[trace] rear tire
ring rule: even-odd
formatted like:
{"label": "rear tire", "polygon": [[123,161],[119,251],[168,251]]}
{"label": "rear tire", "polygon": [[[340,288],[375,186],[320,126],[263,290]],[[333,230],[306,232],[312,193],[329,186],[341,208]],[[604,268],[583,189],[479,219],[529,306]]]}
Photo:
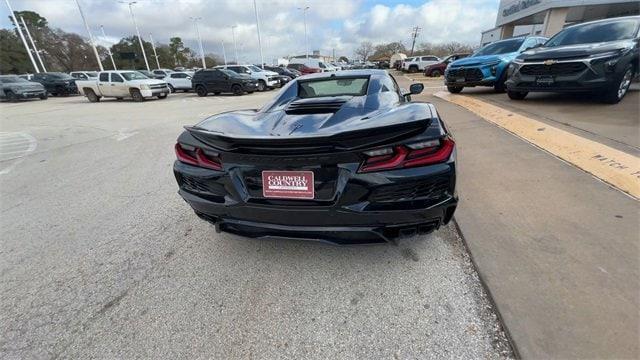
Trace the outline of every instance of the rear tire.
{"label": "rear tire", "polygon": [[463,87],[451,86],[447,86],[447,90],[451,93],[455,94],[460,93],[463,89]]}
{"label": "rear tire", "polygon": [[168,84],[169,91],[170,93],[174,93],[176,91],[174,87],[170,84]]}
{"label": "rear tire", "polygon": [[44,94],[39,96],[40,99],[43,100],[47,100],[48,98],[48,94],[46,93]]}
{"label": "rear tire", "polygon": [[144,98],[141,93],[139,89],[131,89],[130,91],[133,101],[138,102],[143,102],[144,100]]}
{"label": "rear tire", "polygon": [[609,104],[615,104],[621,101],[627,93],[634,75],[633,67],[630,63],[624,70],[609,87],[602,92],[601,97],[602,102]]}
{"label": "rear tire", "polygon": [[10,102],[15,102],[17,99],[17,97],[15,93],[9,90],[5,91],[6,100]]}
{"label": "rear tire", "polygon": [[528,92],[526,91],[507,91],[508,97],[513,100],[522,100],[527,96]]}
{"label": "rear tire", "polygon": [[409,73],[416,73],[418,69],[416,66],[413,66],[409,67]]}
{"label": "rear tire", "polygon": [[207,96],[207,89],[202,85],[197,85],[195,89],[196,93],[199,97],[203,97]]}
{"label": "rear tire", "polygon": [[442,74],[440,70],[436,69],[432,71],[430,75],[432,77],[440,77]]}
{"label": "rear tire", "polygon": [[236,84],[232,86],[232,91],[234,95],[239,96],[244,94],[244,91],[243,91],[241,86]]}
{"label": "rear tire", "polygon": [[90,102],[99,102],[100,100],[100,96],[99,98],[92,89],[85,89],[85,92],[86,96]]}

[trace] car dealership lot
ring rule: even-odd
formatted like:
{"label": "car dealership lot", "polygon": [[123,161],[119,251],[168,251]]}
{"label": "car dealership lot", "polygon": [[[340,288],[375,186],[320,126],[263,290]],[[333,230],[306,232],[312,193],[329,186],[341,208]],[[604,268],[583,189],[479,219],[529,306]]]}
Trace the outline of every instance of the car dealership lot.
{"label": "car dealership lot", "polygon": [[[167,99],[142,102],[108,100],[91,104],[83,97],[52,98],[48,100],[0,104],[0,150],[4,155],[0,163],[1,249],[2,294],[0,322],[3,326],[0,352],[3,358],[51,357],[188,357],[393,358],[455,357],[496,358],[513,356],[456,229],[451,225],[431,235],[403,240],[399,245],[346,247],[279,239],[253,240],[215,232],[214,227],[198,219],[178,195],[172,172],[173,144],[182,127],[213,113],[235,109],[259,107],[276,93],[268,92],[243,96],[212,96],[201,98],[192,93],[171,94]],[[9,147],[19,143],[18,151]]]}

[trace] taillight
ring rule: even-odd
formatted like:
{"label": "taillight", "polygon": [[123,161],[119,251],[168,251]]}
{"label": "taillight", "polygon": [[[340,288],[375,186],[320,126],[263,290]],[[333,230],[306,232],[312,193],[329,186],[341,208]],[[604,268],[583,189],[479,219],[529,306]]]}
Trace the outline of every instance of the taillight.
{"label": "taillight", "polygon": [[176,143],[175,148],[176,155],[178,160],[187,164],[215,170],[222,170],[222,164],[220,158],[218,154],[205,153],[202,149],[187,145]]}
{"label": "taillight", "polygon": [[449,159],[455,147],[455,142],[450,137],[446,137],[439,140],[433,140],[403,145],[396,146],[392,148],[385,148],[364,152],[368,157],[357,171],[361,173],[422,166],[445,162]]}

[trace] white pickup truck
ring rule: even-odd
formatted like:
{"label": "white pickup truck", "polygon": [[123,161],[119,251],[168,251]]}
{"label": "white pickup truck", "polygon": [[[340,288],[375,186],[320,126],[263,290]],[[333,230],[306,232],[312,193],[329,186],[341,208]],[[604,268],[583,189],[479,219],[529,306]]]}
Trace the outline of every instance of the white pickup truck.
{"label": "white pickup truck", "polygon": [[170,91],[166,82],[154,79],[150,79],[141,73],[136,71],[104,71],[99,73],[97,80],[76,80],[76,85],[80,93],[86,96],[90,102],[98,102],[103,97],[114,97],[117,99],[122,99],[126,97],[131,97],[134,101],[139,102],[143,101],[147,98],[156,96],[160,99],[166,98]]}

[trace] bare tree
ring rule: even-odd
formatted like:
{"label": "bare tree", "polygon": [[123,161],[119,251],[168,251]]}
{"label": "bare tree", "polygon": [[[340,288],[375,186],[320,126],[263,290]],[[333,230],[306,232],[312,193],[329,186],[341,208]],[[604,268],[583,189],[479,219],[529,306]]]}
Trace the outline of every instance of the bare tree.
{"label": "bare tree", "polygon": [[370,57],[374,50],[374,47],[372,43],[368,41],[363,41],[360,45],[355,51],[355,55],[359,57],[364,61],[366,61]]}

